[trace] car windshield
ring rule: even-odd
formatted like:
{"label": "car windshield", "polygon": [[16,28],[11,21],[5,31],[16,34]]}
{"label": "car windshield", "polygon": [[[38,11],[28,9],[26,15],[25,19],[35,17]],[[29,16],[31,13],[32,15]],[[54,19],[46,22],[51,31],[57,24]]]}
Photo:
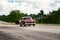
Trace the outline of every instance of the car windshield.
{"label": "car windshield", "polygon": [[30,18],[23,18],[23,20],[32,19]]}

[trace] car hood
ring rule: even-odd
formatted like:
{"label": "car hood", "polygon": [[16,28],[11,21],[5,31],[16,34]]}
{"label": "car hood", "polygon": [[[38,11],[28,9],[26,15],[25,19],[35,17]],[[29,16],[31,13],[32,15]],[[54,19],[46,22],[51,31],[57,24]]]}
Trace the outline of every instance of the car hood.
{"label": "car hood", "polygon": [[33,20],[25,20],[25,22],[33,22]]}

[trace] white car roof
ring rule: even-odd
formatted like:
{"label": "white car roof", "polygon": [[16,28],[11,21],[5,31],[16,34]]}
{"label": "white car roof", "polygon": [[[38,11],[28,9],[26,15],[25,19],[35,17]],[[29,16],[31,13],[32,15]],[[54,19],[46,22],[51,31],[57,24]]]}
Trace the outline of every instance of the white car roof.
{"label": "white car roof", "polygon": [[33,18],[29,16],[24,16],[26,17],[21,17],[24,18]]}

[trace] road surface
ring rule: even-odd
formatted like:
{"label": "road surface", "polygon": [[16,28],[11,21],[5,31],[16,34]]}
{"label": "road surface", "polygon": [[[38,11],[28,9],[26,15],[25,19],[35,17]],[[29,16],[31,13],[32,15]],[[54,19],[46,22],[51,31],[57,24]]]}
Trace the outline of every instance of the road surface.
{"label": "road surface", "polygon": [[[4,24],[0,24],[0,40],[60,40],[60,26],[57,25],[47,25],[47,24],[46,25],[43,25],[43,24],[38,24],[35,27],[34,26],[31,26],[29,27],[30,26],[22,27],[18,25],[4,25]],[[5,34],[6,36],[4,36]],[[3,36],[4,36],[4,37]]]}

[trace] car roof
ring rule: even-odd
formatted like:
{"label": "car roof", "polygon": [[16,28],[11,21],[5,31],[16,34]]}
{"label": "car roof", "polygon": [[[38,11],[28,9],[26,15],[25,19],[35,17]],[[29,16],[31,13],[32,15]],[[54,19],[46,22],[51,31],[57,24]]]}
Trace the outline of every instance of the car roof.
{"label": "car roof", "polygon": [[26,17],[21,17],[24,18],[33,18],[29,16],[24,16]]}

